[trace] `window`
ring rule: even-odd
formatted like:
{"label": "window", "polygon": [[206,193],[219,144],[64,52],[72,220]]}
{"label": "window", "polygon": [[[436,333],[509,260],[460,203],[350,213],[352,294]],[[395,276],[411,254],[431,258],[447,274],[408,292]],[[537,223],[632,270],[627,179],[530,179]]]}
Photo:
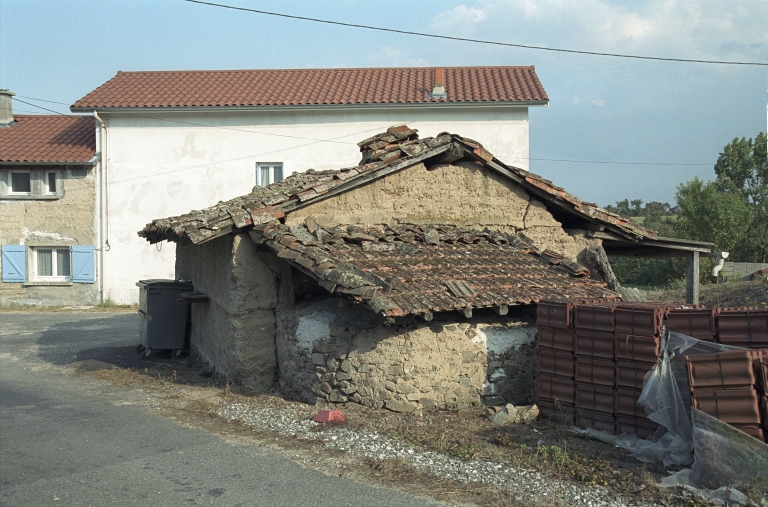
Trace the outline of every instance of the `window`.
{"label": "window", "polygon": [[37,168],[0,168],[0,199],[17,200],[56,200],[63,198],[64,182],[67,173],[66,169],[48,166]]}
{"label": "window", "polygon": [[46,177],[45,179],[47,194],[52,195],[56,194],[56,171],[50,171],[46,173]]}
{"label": "window", "polygon": [[256,184],[260,186],[266,186],[272,183],[278,182],[283,180],[283,167],[282,163],[256,163]]}
{"label": "window", "polygon": [[60,248],[37,247],[33,249],[33,279],[43,281],[69,281],[71,277],[70,247]]}
{"label": "window", "polygon": [[2,282],[19,282],[31,284],[48,284],[95,283],[95,247],[85,245],[59,246],[42,245],[38,246],[31,246],[8,244],[1,246]]}
{"label": "window", "polygon": [[11,171],[9,178],[9,193],[13,195],[31,195],[31,173],[28,171]]}

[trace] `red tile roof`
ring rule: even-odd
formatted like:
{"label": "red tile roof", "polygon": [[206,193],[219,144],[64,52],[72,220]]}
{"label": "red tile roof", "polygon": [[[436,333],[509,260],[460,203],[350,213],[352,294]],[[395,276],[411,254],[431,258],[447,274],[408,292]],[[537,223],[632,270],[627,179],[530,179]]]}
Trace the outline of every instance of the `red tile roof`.
{"label": "red tile roof", "polygon": [[6,127],[0,127],[0,163],[39,163],[43,164],[68,163],[86,163],[96,155],[94,118],[89,116],[39,115],[14,115],[15,122]]}
{"label": "red tile roof", "polygon": [[547,102],[548,98],[532,66],[525,67],[445,67],[445,88],[448,98],[434,99],[430,97],[434,84],[435,68],[298,69],[290,70],[171,71],[118,72],[116,76],[72,105],[71,111],[85,111],[104,108],[197,107],[369,104],[405,104],[439,102],[459,103],[484,102]]}
{"label": "red tile roof", "polygon": [[444,160],[443,156],[451,156],[451,160],[469,160],[487,166],[519,184],[538,198],[585,224],[596,224],[632,240],[647,239],[658,240],[656,232],[619,215],[604,210],[593,204],[582,201],[551,182],[527,171],[503,164],[477,142],[454,134],[442,133],[435,137],[419,139],[417,131],[399,125],[359,143],[363,155],[360,165],[352,168],[295,173],[284,180],[265,187],[254,187],[251,193],[202,210],[175,217],[154,220],[138,233],[152,243],[165,240],[182,241],[187,239],[196,244],[284,216],[293,210],[333,194],[338,193],[415,164],[432,160]]}
{"label": "red tile roof", "polygon": [[303,225],[286,226],[276,220],[256,226],[249,232],[253,241],[264,245],[315,279],[329,292],[367,304],[372,311],[384,317],[397,317],[411,314],[428,316],[436,312],[528,304],[551,298],[595,298],[618,297],[616,293],[606,288],[606,284],[591,278],[587,269],[551,251],[540,251],[524,235],[465,229],[449,225],[431,226],[401,225],[361,227],[340,226],[324,231],[313,219],[308,217]]}

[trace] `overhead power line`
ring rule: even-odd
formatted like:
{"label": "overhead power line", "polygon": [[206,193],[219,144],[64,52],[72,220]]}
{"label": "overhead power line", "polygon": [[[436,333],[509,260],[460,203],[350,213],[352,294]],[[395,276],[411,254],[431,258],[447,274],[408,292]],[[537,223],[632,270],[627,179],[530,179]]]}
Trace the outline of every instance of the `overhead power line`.
{"label": "overhead power line", "polygon": [[[17,97],[15,101],[43,110],[54,113],[58,115],[75,116],[64,113],[61,113],[57,111],[47,108],[28,102],[21,100]],[[52,101],[45,101],[48,102],[54,102]]]}
{"label": "overhead power line", "polygon": [[451,36],[366,25],[293,15],[216,3],[197,0],[183,0],[191,3],[278,17],[307,21],[354,28],[359,28],[378,31],[464,42],[510,47],[595,56],[676,62],[730,65],[763,66],[768,66],[768,62],[753,62],[706,60],[648,56],[598,52],[510,43],[495,41]]}
{"label": "overhead power line", "polygon": [[[714,165],[710,163],[675,163],[653,162],[627,161],[603,161],[568,159],[556,159],[524,157],[520,159],[551,162],[594,164],[621,165],[646,166],[703,166],[708,167]],[[256,131],[191,122],[161,118],[144,115],[135,115],[133,116],[159,121],[163,121],[201,127],[222,129],[254,134],[275,136],[293,138],[303,140],[321,142],[328,142],[342,144],[357,144],[352,142],[311,138],[278,134],[260,132]],[[14,100],[35,107],[58,114],[62,114],[52,110],[19,99],[19,97],[56,104],[67,105],[66,103],[43,99],[16,95]],[[369,133],[379,128],[361,132],[361,134]],[[68,116],[83,116],[81,115],[63,114]]]}

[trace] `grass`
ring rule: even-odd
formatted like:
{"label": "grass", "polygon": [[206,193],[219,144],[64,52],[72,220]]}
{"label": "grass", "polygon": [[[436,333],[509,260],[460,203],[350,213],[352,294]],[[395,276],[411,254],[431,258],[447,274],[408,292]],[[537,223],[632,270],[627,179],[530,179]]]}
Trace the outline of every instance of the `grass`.
{"label": "grass", "polygon": [[134,310],[138,309],[138,305],[132,304],[119,304],[108,298],[107,298],[94,308],[102,310]]}
{"label": "grass", "polygon": [[[750,281],[746,282],[730,282],[719,284],[706,284],[700,285],[700,303],[710,307],[734,307],[747,306],[768,309],[768,284],[760,281]],[[667,303],[685,303],[685,288],[679,288],[669,289],[649,291],[647,296],[648,301]]]}

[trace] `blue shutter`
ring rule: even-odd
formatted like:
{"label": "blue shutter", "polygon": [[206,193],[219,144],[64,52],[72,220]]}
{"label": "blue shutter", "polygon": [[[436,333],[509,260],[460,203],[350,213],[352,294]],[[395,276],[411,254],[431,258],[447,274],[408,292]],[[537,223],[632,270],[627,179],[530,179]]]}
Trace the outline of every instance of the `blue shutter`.
{"label": "blue shutter", "polygon": [[71,246],[72,260],[72,281],[76,283],[95,283],[94,246]]}
{"label": "blue shutter", "polygon": [[26,279],[26,249],[24,245],[2,245],[2,282],[24,282]]}

